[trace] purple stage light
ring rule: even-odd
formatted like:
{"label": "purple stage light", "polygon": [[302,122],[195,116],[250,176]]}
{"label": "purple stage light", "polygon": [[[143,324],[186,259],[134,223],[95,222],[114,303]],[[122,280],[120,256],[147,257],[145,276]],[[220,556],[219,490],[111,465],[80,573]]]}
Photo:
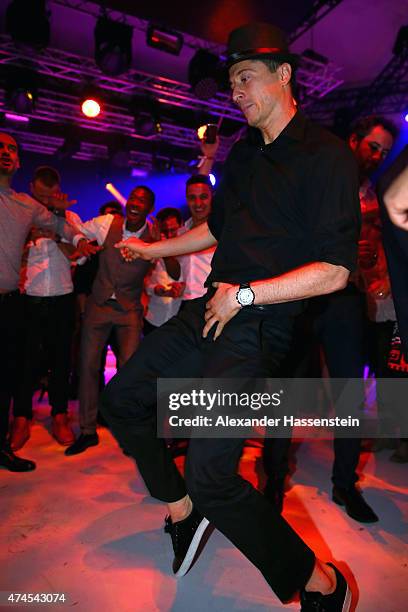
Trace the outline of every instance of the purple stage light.
{"label": "purple stage light", "polygon": [[148,172],[147,170],[139,168],[132,168],[131,175],[133,177],[138,177],[143,178],[147,177],[149,173]]}
{"label": "purple stage light", "polygon": [[407,113],[404,118],[407,123],[408,123],[408,113]]}
{"label": "purple stage light", "polygon": [[216,178],[214,174],[210,173],[209,176],[210,181],[213,187],[215,186],[216,182]]}
{"label": "purple stage light", "polygon": [[5,114],[5,118],[8,120],[16,122],[21,122],[28,123],[30,119],[29,118],[29,117],[13,113],[7,112]]}

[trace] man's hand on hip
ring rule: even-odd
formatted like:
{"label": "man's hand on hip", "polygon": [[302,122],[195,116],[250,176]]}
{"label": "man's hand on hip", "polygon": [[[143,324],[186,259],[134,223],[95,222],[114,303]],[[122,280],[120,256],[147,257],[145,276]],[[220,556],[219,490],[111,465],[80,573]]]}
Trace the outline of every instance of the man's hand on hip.
{"label": "man's hand on hip", "polygon": [[218,289],[213,297],[207,302],[206,307],[205,319],[206,323],[202,334],[205,339],[212,327],[217,324],[213,340],[216,340],[222,332],[225,325],[237,314],[240,309],[236,296],[239,286],[226,283],[220,283],[216,282],[212,285]]}

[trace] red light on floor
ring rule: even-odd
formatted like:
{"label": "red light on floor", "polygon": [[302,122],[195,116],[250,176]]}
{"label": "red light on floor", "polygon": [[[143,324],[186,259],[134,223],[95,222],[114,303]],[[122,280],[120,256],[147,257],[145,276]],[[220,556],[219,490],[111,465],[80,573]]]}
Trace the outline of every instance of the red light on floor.
{"label": "red light on floor", "polygon": [[89,98],[85,100],[84,101],[81,106],[81,109],[84,115],[89,118],[94,118],[98,116],[100,114],[101,110],[100,104],[95,100],[90,98]]}

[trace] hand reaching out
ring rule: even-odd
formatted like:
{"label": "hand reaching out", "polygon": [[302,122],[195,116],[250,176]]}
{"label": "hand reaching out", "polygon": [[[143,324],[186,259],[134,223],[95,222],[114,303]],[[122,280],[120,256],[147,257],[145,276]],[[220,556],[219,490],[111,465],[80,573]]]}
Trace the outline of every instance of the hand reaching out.
{"label": "hand reaching out", "polygon": [[135,260],[139,258],[148,261],[155,259],[149,254],[149,247],[151,243],[147,243],[138,238],[132,237],[125,240],[123,240],[115,244],[115,248],[120,249],[122,255],[125,260],[129,262]]}
{"label": "hand reaching out", "polygon": [[[81,257],[88,257],[102,250],[102,247],[91,243],[84,238],[82,238],[78,243],[76,248],[77,254]],[[75,259],[72,254],[70,259]]]}
{"label": "hand reaching out", "polygon": [[66,193],[59,192],[52,195],[48,196],[48,205],[61,210],[65,210],[77,203],[77,200],[69,200]]}

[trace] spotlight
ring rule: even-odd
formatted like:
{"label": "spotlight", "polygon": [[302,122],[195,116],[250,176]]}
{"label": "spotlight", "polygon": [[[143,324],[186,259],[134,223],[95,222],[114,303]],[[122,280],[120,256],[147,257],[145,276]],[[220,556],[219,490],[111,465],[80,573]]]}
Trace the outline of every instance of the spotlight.
{"label": "spotlight", "polygon": [[404,118],[404,119],[408,124],[408,113],[407,113]]}
{"label": "spotlight", "polygon": [[98,101],[92,98],[85,98],[81,104],[81,109],[83,114],[88,118],[95,118],[99,115],[101,111],[101,107]]}
{"label": "spotlight", "polygon": [[126,205],[127,200],[111,182],[109,182],[105,185],[105,189],[115,197],[117,201],[119,201],[123,206],[127,206]]}
{"label": "spotlight", "polygon": [[203,49],[199,49],[195,54],[189,63],[188,70],[188,80],[195,95],[200,99],[207,100],[215,96],[219,88],[219,57]]}
{"label": "spotlight", "polygon": [[159,119],[154,117],[152,114],[142,114],[136,117],[135,116],[134,125],[135,131],[137,135],[138,135],[147,137],[162,133],[162,127]]}
{"label": "spotlight", "polygon": [[50,24],[49,20],[50,12],[46,10],[46,0],[13,0],[8,7],[6,11],[6,32],[10,34],[14,41],[13,42],[27,44],[38,49],[42,49],[48,46],[50,37]]}
{"label": "spotlight", "polygon": [[179,55],[184,42],[183,36],[180,34],[167,28],[154,26],[153,24],[149,24],[147,31],[146,42],[148,46],[176,55]]}
{"label": "spotlight", "polygon": [[117,76],[130,69],[132,56],[132,37],[133,31],[132,27],[126,24],[111,20],[105,16],[101,16],[96,23],[94,34],[95,42],[95,60],[97,64],[103,72],[111,76]]}
{"label": "spotlight", "polygon": [[81,110],[84,116],[90,119],[98,117],[102,110],[102,106],[101,97],[98,88],[93,85],[92,82],[87,81],[83,85],[81,90],[80,103]]}
{"label": "spotlight", "polygon": [[160,113],[160,107],[158,102],[153,98],[141,101],[139,100],[134,100],[132,106],[134,117],[134,128],[137,135],[147,137],[156,135],[162,133],[163,129]]}
{"label": "spotlight", "polygon": [[6,83],[5,87],[6,91],[6,98],[8,106],[19,114],[23,115],[32,113],[35,107],[35,103],[37,96],[37,74],[29,70],[19,69],[13,68],[6,77]]}
{"label": "spotlight", "polygon": [[57,150],[55,154],[57,159],[61,161],[71,158],[80,151],[81,144],[80,143],[79,135],[75,129],[69,130],[69,134],[65,138],[64,142],[62,144]]}
{"label": "spotlight", "polygon": [[210,173],[209,176],[210,181],[212,186],[214,187],[216,183],[216,178],[214,174]]}

